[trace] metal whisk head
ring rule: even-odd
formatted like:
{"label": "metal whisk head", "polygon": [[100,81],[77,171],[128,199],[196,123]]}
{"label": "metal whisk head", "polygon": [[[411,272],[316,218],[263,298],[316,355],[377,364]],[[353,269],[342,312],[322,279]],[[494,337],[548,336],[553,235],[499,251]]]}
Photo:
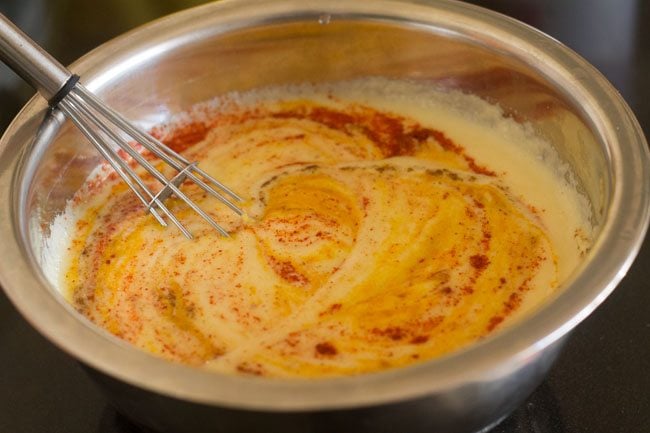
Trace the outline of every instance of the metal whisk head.
{"label": "metal whisk head", "polygon": [[[131,123],[118,113],[109,108],[79,83],[75,82],[68,93],[60,101],[57,106],[82,132],[127,184],[147,209],[162,226],[168,225],[161,213],[165,215],[189,240],[193,237],[187,229],[169,210],[163,202],[172,194],[182,200],[224,236],[228,236],[228,232],[194,202],[180,189],[180,185],[188,178],[209,194],[215,197],[239,215],[243,215],[243,211],[232,201],[242,201],[241,197],[198,167],[196,162],[191,162],[141,129]],[[150,190],[130,166],[128,162],[118,153],[119,148],[123,150],[160,183],[162,188],[156,193]],[[130,144],[125,135],[129,137],[175,170],[176,174],[169,180],[158,169]]]}
{"label": "metal whisk head", "polygon": [[[165,207],[164,201],[172,194],[182,200],[224,236],[228,236],[228,232],[180,190],[180,185],[188,178],[209,194],[217,198],[240,216],[244,212],[232,201],[243,201],[238,195],[197,167],[197,162],[190,162],[165,145],[134,125],[105,105],[79,83],[79,77],[70,72],[0,13],[0,58],[47,99],[51,107],[60,109],[83,133],[122,178],[161,225],[168,225],[161,213],[180,229],[187,238],[192,238],[191,232]],[[155,193],[150,190],[125,159],[120,156],[119,149],[123,150],[161,184],[161,189]],[[174,169],[177,173],[168,180],[158,169],[132,146],[128,141],[135,141],[157,158]]]}

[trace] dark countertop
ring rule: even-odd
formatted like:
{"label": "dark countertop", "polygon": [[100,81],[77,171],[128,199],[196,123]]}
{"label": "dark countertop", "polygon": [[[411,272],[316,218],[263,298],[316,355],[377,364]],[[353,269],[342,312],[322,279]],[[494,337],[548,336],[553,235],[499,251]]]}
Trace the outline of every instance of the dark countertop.
{"label": "dark countertop", "polygon": [[[621,284],[599,309],[576,329],[547,379],[527,401],[493,432],[502,433],[650,433],[650,242],[647,238],[635,263]],[[23,320],[0,291],[0,433],[132,433],[141,431],[114,411],[76,362],[50,344]],[[557,38],[584,56],[610,79],[630,105],[646,132],[650,126],[650,34],[643,26],[650,21],[650,2],[640,0],[492,0],[473,1],[524,21]],[[10,16],[65,64],[69,63],[105,40],[156,17],[203,2],[199,0],[111,0],[0,0],[0,12]],[[6,68],[0,65],[0,131],[4,128],[33,92]]]}

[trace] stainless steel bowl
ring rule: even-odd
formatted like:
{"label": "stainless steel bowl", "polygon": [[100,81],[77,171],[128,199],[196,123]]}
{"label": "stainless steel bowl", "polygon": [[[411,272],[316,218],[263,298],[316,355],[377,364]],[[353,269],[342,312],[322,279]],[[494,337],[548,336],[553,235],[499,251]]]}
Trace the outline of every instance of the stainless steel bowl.
{"label": "stainless steel bowl", "polygon": [[40,268],[40,256],[50,223],[100,160],[58,113],[47,113],[44,101],[35,97],[14,120],[0,143],[0,281],[11,300],[34,327],[84,364],[122,412],[151,429],[173,432],[402,432],[475,432],[494,424],[522,402],[543,378],[570,331],[607,297],[628,269],[646,233],[650,198],[648,149],[638,123],[618,93],[597,71],[574,53],[544,34],[513,20],[470,5],[446,1],[409,1],[283,0],[271,1],[225,1],[196,8],[159,20],[105,44],[71,66],[97,94],[128,115],[148,126],[222,92],[290,82],[339,80],[371,75],[405,78],[472,93],[499,105],[515,120],[529,123],[539,135],[549,140],[574,169],[593,208],[598,237],[580,269],[563,286],[556,297],[530,317],[515,326],[453,355],[414,366],[368,375],[323,380],[293,381],[226,376],[164,361],[127,345],[79,316],[47,282]]}

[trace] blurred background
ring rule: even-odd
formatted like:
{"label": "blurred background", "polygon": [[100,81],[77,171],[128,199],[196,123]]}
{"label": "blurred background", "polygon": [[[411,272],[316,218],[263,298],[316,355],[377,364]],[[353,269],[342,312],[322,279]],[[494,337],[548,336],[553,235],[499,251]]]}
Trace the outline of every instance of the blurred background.
{"label": "blurred background", "polygon": [[[650,433],[650,268],[650,246],[647,239],[634,266],[612,296],[574,332],[564,352],[547,379],[525,404],[493,431],[499,433]],[[38,335],[18,314],[0,291],[0,433],[129,433],[144,432],[113,410],[76,362]],[[476,0],[471,2],[514,17],[551,35],[579,53],[599,69],[624,96],[647,133],[650,126],[650,33],[644,28],[650,20],[650,0]],[[161,16],[206,2],[198,0],[0,0],[0,10],[63,63],[68,64],[108,39]],[[0,65],[0,133],[34,92],[4,65]]]}

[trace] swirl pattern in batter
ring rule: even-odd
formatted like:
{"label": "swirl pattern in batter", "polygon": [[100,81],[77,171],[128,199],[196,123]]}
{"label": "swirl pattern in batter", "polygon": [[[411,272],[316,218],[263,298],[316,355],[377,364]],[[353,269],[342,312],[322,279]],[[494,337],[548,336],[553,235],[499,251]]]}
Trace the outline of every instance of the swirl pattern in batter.
{"label": "swirl pattern in batter", "polygon": [[481,339],[547,297],[560,284],[559,257],[544,219],[546,211],[511,191],[502,173],[478,162],[443,129],[423,125],[408,116],[328,96],[327,102],[298,98],[249,104],[224,104],[207,118],[165,138],[219,179],[246,197],[244,220],[188,184],[182,188],[233,235],[223,238],[180,202],[171,198],[170,207],[197,237],[190,242],[174,229],[161,229],[125,186],[109,178],[79,193],[73,234],[63,280],[72,304],[95,323],[128,342],[168,359],[229,373],[284,377],[315,377],[358,374],[402,366],[443,355]]}

